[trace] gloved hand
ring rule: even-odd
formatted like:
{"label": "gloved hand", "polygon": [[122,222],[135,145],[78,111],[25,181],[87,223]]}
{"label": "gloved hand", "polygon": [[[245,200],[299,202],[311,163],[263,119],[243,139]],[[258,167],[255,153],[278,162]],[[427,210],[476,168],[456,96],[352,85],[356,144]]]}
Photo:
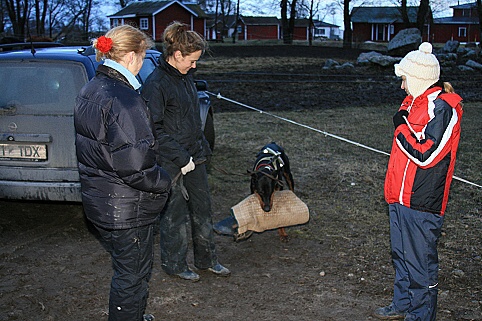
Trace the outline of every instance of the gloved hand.
{"label": "gloved hand", "polygon": [[395,129],[400,125],[405,124],[407,123],[403,117],[408,117],[408,113],[409,114],[407,110],[399,110],[393,117],[393,122]]}
{"label": "gloved hand", "polygon": [[193,159],[191,156],[189,163],[183,167],[181,169],[182,174],[184,175],[189,172],[195,169],[195,162],[194,164]]}

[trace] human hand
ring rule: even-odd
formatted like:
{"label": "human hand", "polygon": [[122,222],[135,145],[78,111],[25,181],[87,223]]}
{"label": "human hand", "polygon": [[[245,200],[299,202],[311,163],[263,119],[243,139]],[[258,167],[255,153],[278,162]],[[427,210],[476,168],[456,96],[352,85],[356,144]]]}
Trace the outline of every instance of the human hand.
{"label": "human hand", "polygon": [[399,110],[393,117],[393,122],[395,129],[400,125],[405,124],[406,124],[404,117],[407,118],[409,113],[408,112],[407,110]]}
{"label": "human hand", "polygon": [[182,174],[184,175],[189,172],[195,169],[195,162],[194,164],[193,159],[191,156],[189,163],[183,167],[181,169]]}

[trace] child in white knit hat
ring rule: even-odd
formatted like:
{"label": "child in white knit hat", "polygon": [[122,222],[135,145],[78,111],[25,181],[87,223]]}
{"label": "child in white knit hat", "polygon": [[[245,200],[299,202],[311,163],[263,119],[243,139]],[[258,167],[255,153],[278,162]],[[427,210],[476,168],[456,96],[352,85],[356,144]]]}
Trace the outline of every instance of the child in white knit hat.
{"label": "child in white knit hat", "polygon": [[452,178],[460,135],[460,123],[463,111],[460,96],[456,94],[449,83],[439,84],[440,68],[438,60],[432,53],[432,44],[425,42],[419,46],[419,50],[408,53],[395,67],[395,74],[402,79],[401,88],[408,92],[393,120],[395,129],[393,143],[385,181],[385,198],[389,206],[391,252],[395,275],[393,296],[391,304],[376,310],[373,315],[379,319],[430,320],[436,320],[438,273],[438,262],[437,243],[440,236]]}

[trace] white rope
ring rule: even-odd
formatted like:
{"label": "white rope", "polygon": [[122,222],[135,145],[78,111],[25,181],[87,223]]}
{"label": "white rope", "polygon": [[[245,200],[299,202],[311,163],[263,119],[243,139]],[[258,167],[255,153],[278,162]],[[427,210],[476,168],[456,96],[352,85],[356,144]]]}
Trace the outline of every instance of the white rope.
{"label": "white rope", "polygon": [[[218,99],[222,99],[232,103],[273,117],[290,123],[322,134],[354,145],[363,148],[367,149],[374,152],[389,156],[390,154],[380,150],[365,145],[345,138],[337,135],[332,134],[322,130],[314,128],[310,126],[296,122],[292,120],[282,117],[272,113],[268,112],[262,110],[239,102],[228,98],[221,95],[220,93],[216,94],[212,93],[213,92],[205,91],[209,94],[218,98]],[[482,189],[482,186],[477,184],[458,177],[453,174],[453,178],[460,181],[477,187]]]}

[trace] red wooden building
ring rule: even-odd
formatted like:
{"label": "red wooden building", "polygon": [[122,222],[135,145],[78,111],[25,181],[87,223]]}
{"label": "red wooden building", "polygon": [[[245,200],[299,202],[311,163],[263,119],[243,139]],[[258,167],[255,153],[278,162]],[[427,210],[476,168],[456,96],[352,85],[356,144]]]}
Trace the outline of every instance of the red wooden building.
{"label": "red wooden building", "polygon": [[110,20],[111,27],[124,24],[130,24],[135,26],[149,34],[156,41],[161,41],[162,34],[168,24],[174,21],[178,21],[189,25],[191,29],[206,37],[207,35],[206,21],[208,17],[205,12],[201,9],[199,5],[183,3],[178,1],[137,1],[130,4],[116,13],[108,16]]}
{"label": "red wooden building", "polygon": [[[405,28],[399,7],[395,7],[355,7],[352,11],[351,19],[353,32],[353,42],[359,42],[371,41],[380,42],[388,42],[401,30]],[[408,7],[407,11],[410,23],[415,24],[417,17],[418,7]],[[427,25],[424,31],[423,39],[424,41],[428,40],[430,32],[429,27],[431,25]]]}
{"label": "red wooden building", "polygon": [[480,42],[479,35],[480,37],[480,29],[479,18],[477,10],[477,3],[473,1],[473,3],[451,6],[453,10],[453,17],[439,18],[434,19],[432,38],[432,42],[445,42],[448,40],[455,40],[461,42]]}
{"label": "red wooden building", "polygon": [[237,28],[238,28],[237,32],[238,40],[254,40],[252,39],[265,40],[272,39],[276,40],[280,39],[281,31],[281,26],[280,22],[277,17],[261,17],[245,16],[241,16],[238,22]]}
{"label": "red wooden building", "polygon": [[310,27],[310,24],[309,19],[296,19],[293,34],[293,40],[308,40],[310,32],[312,33],[312,40],[314,37],[314,24],[312,23]]}
{"label": "red wooden building", "polygon": [[[351,19],[353,31],[353,42],[360,42],[371,41],[382,42],[388,42],[401,30],[405,28],[399,7],[354,7]],[[452,17],[440,18],[436,18],[432,21],[428,21],[424,29],[422,36],[423,41],[443,43],[449,40],[456,40],[460,42],[479,42],[480,27],[478,18],[477,3],[473,3],[451,6],[453,13]],[[410,24],[415,27],[417,17],[418,7],[407,7]]]}

